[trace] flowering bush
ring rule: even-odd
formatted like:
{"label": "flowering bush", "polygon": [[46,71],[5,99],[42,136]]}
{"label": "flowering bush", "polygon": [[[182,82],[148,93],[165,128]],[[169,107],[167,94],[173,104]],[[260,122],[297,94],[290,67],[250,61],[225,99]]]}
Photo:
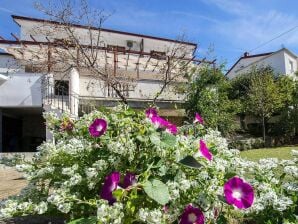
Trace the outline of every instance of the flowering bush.
{"label": "flowering bush", "polygon": [[226,140],[216,131],[205,128],[202,118],[197,114],[193,123],[179,128],[159,116],[156,110],[151,108],[144,113],[139,113],[120,105],[110,110],[96,111],[86,115],[75,121],[65,115],[61,119],[50,113],[46,114],[47,126],[53,133],[55,141],[43,143],[31,161],[24,161],[17,166],[30,183],[18,196],[10,198],[3,203],[0,214],[3,218],[33,214],[60,215],[75,223],[190,223],[225,223],[234,218],[244,222],[265,223],[297,222],[297,208],[298,174],[297,159],[280,161],[273,159],[263,159],[258,163],[247,161],[241,158],[237,150],[228,149]]}

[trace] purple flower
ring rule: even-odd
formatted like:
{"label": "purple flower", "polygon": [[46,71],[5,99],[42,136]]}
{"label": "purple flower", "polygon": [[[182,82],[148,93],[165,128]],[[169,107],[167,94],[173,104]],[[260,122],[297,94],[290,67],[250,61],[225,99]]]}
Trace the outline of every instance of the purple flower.
{"label": "purple flower", "polygon": [[[151,109],[153,108],[151,108],[146,111],[146,116],[149,117],[152,123],[158,127],[159,128],[163,128],[170,133],[176,135],[178,131],[177,126],[171,123],[165,119],[157,115],[157,112],[154,116],[154,111],[152,114],[151,118],[148,111],[148,116],[147,115],[147,111]],[[155,110],[154,108],[153,110]]]}
{"label": "purple flower", "polygon": [[227,203],[235,206],[240,209],[245,209],[251,207],[253,203],[254,199],[254,191],[251,185],[240,178],[235,176],[227,181],[224,185],[224,192]]}
{"label": "purple flower", "polygon": [[198,208],[194,207],[190,204],[184,210],[183,214],[181,215],[180,224],[204,224],[204,215],[202,211]]}
{"label": "purple flower", "polygon": [[156,109],[154,108],[148,108],[145,112],[147,118],[151,118],[157,116],[158,114]]}
{"label": "purple flower", "polygon": [[173,124],[171,124],[166,127],[166,131],[170,132],[171,134],[176,135],[178,132],[177,126]]}
{"label": "purple flower", "polygon": [[203,140],[200,140],[200,146],[199,151],[201,155],[205,158],[210,161],[211,159],[212,161],[213,155],[211,153]]}
{"label": "purple flower", "polygon": [[164,119],[157,115],[152,117],[151,118],[151,122],[155,125],[160,128],[163,128],[168,126],[168,122]]}
{"label": "purple flower", "polygon": [[203,118],[201,117],[199,113],[195,113],[195,118],[194,123],[198,123],[197,122],[201,124],[205,123],[204,122]]}
{"label": "purple flower", "polygon": [[120,173],[118,172],[113,172],[105,178],[105,181],[100,194],[101,198],[106,200],[110,202],[108,203],[112,205],[116,200],[113,196],[113,191],[117,189],[118,184],[120,180]]}
{"label": "purple flower", "polygon": [[124,178],[122,183],[119,184],[120,187],[125,188],[126,188],[135,184],[136,182],[136,178],[135,174],[131,173],[132,172],[127,172]]}
{"label": "purple flower", "polygon": [[98,118],[93,121],[93,122],[89,127],[89,132],[92,137],[99,137],[105,133],[107,128],[107,124],[106,120],[102,119],[98,119]]}
{"label": "purple flower", "polygon": [[112,172],[111,174],[106,177],[100,194],[101,198],[107,200],[111,206],[115,201],[116,203],[116,198],[114,198],[113,193],[117,188],[119,186],[125,189],[126,188],[136,183],[136,177],[133,173],[127,172],[122,182],[120,182],[120,177],[121,177],[119,172]]}

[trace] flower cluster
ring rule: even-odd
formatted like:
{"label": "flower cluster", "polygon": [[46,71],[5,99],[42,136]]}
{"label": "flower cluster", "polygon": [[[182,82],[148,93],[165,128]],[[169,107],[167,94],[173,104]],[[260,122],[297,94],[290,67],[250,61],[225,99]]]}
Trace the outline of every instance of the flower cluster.
{"label": "flower cluster", "polygon": [[165,119],[159,116],[156,110],[157,109],[152,108],[148,108],[145,113],[147,118],[149,118],[154,125],[155,125],[159,128],[163,128],[168,132],[172,134],[177,134],[178,132],[177,126],[171,123]]}
{"label": "flower cluster", "polygon": [[[233,218],[251,221],[257,218],[262,223],[295,223],[297,219],[297,193],[298,189],[297,176],[297,159],[279,161],[275,159],[269,159],[253,162],[241,158],[237,150],[228,149],[227,141],[216,131],[206,128],[202,117],[196,113],[193,123],[179,128],[160,116],[155,108],[150,108],[143,113],[134,111],[124,106],[119,106],[109,110],[95,111],[76,120],[72,120],[65,115],[60,118],[51,113],[45,115],[48,127],[53,133],[55,141],[43,143],[31,161],[24,161],[16,167],[29,180],[29,185],[17,197],[13,197],[1,203],[0,216],[4,218],[15,216],[44,214],[49,215],[62,215],[70,220],[88,217],[101,224],[116,223],[182,223],[215,223]],[[295,151],[293,156],[298,156]]]}

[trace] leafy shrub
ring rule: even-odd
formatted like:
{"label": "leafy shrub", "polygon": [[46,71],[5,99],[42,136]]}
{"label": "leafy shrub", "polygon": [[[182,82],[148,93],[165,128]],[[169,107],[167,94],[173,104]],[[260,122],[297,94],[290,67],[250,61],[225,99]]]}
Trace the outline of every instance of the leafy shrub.
{"label": "leafy shrub", "polygon": [[256,149],[264,147],[264,142],[262,138],[249,138],[245,139],[235,140],[230,143],[229,142],[229,147],[238,149],[238,150],[242,151],[252,149]]}
{"label": "leafy shrub", "polygon": [[278,161],[274,159],[262,160],[258,163],[247,161],[241,158],[238,150],[229,150],[225,139],[221,137],[219,132],[208,129],[198,122],[177,129],[174,125],[158,116],[155,110],[147,111],[146,116],[124,107],[120,106],[109,110],[95,111],[75,121],[65,115],[60,119],[50,113],[45,115],[48,127],[53,133],[56,142],[46,142],[42,144],[32,161],[24,161],[17,166],[18,171],[23,172],[30,184],[18,196],[10,198],[4,202],[0,213],[3,218],[17,216],[41,214],[45,215],[62,216],[74,223],[175,223],[227,223],[230,218],[241,220],[255,220],[255,223],[280,223],[284,221],[293,222],[297,221],[297,194],[298,188],[297,177],[297,161]]}

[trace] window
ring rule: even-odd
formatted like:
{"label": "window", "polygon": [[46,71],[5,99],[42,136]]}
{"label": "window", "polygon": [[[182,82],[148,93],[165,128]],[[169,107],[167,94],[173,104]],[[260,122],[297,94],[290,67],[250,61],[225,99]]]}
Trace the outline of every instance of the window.
{"label": "window", "polygon": [[66,96],[69,95],[69,81],[63,80],[55,80],[54,86],[55,94],[56,95],[62,95]]}
{"label": "window", "polygon": [[290,68],[290,72],[293,73],[294,71],[294,66],[293,61],[289,60]]}
{"label": "window", "polygon": [[166,53],[164,52],[156,51],[152,50],[150,53],[152,58],[160,60],[163,59],[167,58],[166,57]]}

